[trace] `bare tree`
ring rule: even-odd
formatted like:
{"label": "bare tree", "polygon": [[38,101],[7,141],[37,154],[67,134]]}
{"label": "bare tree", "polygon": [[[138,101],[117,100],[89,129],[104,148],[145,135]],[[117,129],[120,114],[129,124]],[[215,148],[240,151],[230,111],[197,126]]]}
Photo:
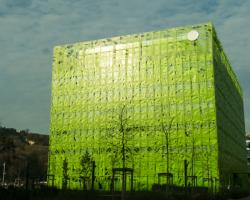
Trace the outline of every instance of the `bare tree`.
{"label": "bare tree", "polygon": [[167,167],[166,172],[167,184],[170,184],[170,177],[171,179],[170,175],[171,175],[170,171],[169,167],[170,169],[170,135],[172,130],[173,120],[174,122],[174,117],[171,117],[169,121],[168,119],[167,122],[165,122],[163,121],[164,115],[163,113],[162,116],[161,127],[163,134],[164,132],[165,149],[166,159],[166,163]]}
{"label": "bare tree", "polygon": [[92,172],[92,160],[91,156],[88,151],[89,150],[86,150],[84,156],[83,154],[80,160],[81,170],[80,175],[81,173],[81,177],[80,177],[83,181],[83,188],[86,189],[87,189],[86,182],[86,180],[89,180]]}
{"label": "bare tree", "polygon": [[[191,176],[189,176],[191,179],[191,184],[192,186],[196,186],[196,182],[195,169],[195,162],[196,152],[195,145],[196,147],[195,140],[195,136],[193,132],[192,131],[187,129],[187,127],[185,127],[185,134],[187,137],[191,137],[191,159],[190,157],[191,163]],[[187,148],[187,146],[185,147]],[[187,151],[187,149],[185,150]]]}
{"label": "bare tree", "polygon": [[[125,199],[126,185],[126,172],[128,161],[128,160],[133,162],[133,152],[131,147],[132,146],[128,143],[133,140],[134,135],[134,131],[138,129],[138,127],[133,126],[129,125],[129,121],[130,117],[128,114],[127,107],[126,105],[123,105],[119,110],[117,114],[118,115],[117,119],[114,119],[111,123],[111,127],[106,135],[106,138],[108,147],[107,152],[108,150],[111,154],[111,164],[113,169],[121,160],[122,168],[122,199]],[[113,185],[113,180],[112,183]]]}
{"label": "bare tree", "polygon": [[63,160],[63,167],[62,165],[63,169],[63,173],[62,176],[63,174],[62,181],[62,189],[67,189],[68,179],[69,179],[68,172],[68,162],[66,158]]}

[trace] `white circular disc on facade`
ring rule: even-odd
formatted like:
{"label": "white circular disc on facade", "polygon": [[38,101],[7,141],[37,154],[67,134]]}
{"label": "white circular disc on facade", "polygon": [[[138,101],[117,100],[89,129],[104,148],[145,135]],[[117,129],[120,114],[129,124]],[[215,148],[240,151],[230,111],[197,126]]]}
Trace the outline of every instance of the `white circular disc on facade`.
{"label": "white circular disc on facade", "polygon": [[190,31],[187,35],[188,40],[193,41],[197,40],[199,36],[199,33],[195,30],[191,30],[193,31]]}

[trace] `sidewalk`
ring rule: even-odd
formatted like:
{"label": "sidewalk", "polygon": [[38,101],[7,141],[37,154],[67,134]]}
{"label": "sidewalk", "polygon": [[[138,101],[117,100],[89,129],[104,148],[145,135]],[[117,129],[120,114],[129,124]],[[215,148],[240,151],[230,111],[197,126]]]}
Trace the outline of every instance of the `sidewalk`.
{"label": "sidewalk", "polygon": [[[237,200],[250,200],[250,196],[248,197],[246,197],[238,199]],[[230,200],[235,200],[237,199],[227,199]]]}

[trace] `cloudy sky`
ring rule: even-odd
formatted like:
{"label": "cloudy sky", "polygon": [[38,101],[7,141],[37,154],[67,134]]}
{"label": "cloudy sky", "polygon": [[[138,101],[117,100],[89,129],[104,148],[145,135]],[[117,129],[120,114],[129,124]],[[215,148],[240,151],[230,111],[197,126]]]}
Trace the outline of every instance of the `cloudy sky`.
{"label": "cloudy sky", "polygon": [[250,17],[250,0],[244,0],[131,0],[0,0],[0,121],[3,126],[12,127],[19,129],[29,129],[34,132],[48,133],[49,127],[50,94],[51,76],[52,50],[55,45],[109,37],[124,34],[136,33],[210,21],[214,23],[219,37],[244,90],[246,129],[250,133]]}

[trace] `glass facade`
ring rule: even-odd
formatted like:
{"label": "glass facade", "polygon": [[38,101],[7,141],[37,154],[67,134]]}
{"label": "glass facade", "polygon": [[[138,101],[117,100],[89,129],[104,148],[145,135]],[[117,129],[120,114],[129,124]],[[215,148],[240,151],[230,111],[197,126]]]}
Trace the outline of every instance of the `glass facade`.
{"label": "glass facade", "polygon": [[[245,151],[244,132],[244,121],[242,92],[237,80],[221,48],[214,29],[211,23],[183,27],[85,42],[55,47],[52,74],[52,93],[49,161],[48,173],[48,183],[59,188],[66,187],[72,189],[87,189],[91,187],[93,167],[90,163],[95,160],[95,178],[94,185],[95,189],[109,190],[112,186],[112,168],[122,168],[124,159],[125,167],[133,170],[133,186],[135,190],[151,190],[154,183],[164,184],[170,180],[165,177],[166,173],[171,175],[171,183],[181,186],[185,184],[209,187],[217,187],[228,184],[228,176],[232,179],[234,171],[240,167],[241,173],[245,172],[243,155]],[[114,190],[121,190],[121,176],[118,172],[114,179]],[[198,38],[193,40],[188,39],[188,33],[195,30],[198,34]],[[127,186],[131,181],[131,176],[127,175]],[[227,145],[234,145],[233,149]],[[184,162],[188,163],[185,168]]]}

